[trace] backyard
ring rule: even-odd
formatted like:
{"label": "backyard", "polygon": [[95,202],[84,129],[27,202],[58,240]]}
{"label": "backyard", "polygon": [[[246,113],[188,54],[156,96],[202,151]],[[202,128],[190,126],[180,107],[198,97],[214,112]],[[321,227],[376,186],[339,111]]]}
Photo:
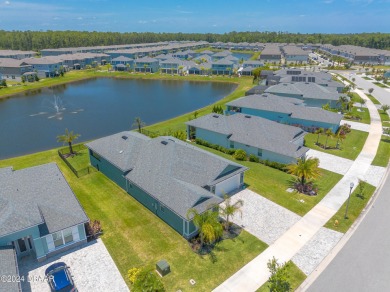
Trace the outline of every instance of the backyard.
{"label": "backyard", "polygon": [[[310,133],[305,136],[305,146],[316,150],[334,155],[353,160],[355,160],[359,154],[363,147],[368,136],[368,133],[366,132],[355,130],[351,130],[351,132],[347,134],[346,139],[340,142],[340,149],[336,149],[337,139],[331,136],[328,139],[327,147],[332,147],[328,149],[325,149],[316,145],[318,134]],[[319,143],[325,145],[327,137],[326,135],[320,135],[319,139]]]}
{"label": "backyard", "polygon": [[[213,256],[199,256],[192,252],[187,241],[156,216],[145,208],[123,190],[98,171],[78,179],[59,157],[56,149],[11,159],[0,161],[0,167],[11,166],[18,169],[51,162],[57,163],[91,220],[97,219],[101,221],[104,231],[102,239],[125,280],[129,283],[126,274],[130,268],[143,266],[152,268],[160,259],[166,259],[171,266],[172,272],[162,279],[168,291],[172,291],[192,289],[196,291],[209,291],[215,287],[264,250],[267,245],[248,233],[244,231],[234,239],[224,241],[217,245]],[[193,278],[197,283],[192,287],[188,281]]]}

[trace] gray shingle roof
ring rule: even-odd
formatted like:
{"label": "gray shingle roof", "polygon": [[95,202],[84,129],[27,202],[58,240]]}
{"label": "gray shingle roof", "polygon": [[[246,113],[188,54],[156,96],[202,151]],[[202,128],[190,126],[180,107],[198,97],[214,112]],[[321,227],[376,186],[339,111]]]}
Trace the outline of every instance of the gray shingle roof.
{"label": "gray shingle roof", "polygon": [[301,157],[304,153],[308,151],[308,148],[296,145],[292,142],[308,133],[299,128],[278,123],[259,117],[246,115],[237,113],[233,115],[227,116],[215,114],[210,114],[188,122],[185,124],[192,126],[227,135],[232,135],[227,139],[254,147],[266,150],[291,157]]}
{"label": "gray shingle roof", "polygon": [[[0,276],[4,275],[7,276],[14,276],[14,279],[19,276],[17,261],[15,252],[12,247],[0,247]],[[20,282],[14,281],[8,282],[0,282],[0,292],[17,292],[21,291]]]}
{"label": "gray shingle roof", "polygon": [[51,233],[88,221],[88,218],[58,167],[55,163],[49,163],[44,165],[13,171],[12,168],[4,168],[0,169],[0,185],[2,186],[0,190],[0,236],[16,232],[29,227],[43,224],[45,228],[41,229]]}
{"label": "gray shingle roof", "polygon": [[128,61],[132,61],[134,59],[123,56],[120,56],[115,58],[114,58],[110,61],[126,61],[124,62]]}
{"label": "gray shingle roof", "polygon": [[[146,137],[142,139],[140,133],[130,132],[123,132],[102,138],[85,145],[115,165],[120,165],[122,171],[131,170],[126,176],[129,181],[148,193],[181,217],[186,219],[187,211],[194,206],[200,212],[204,212],[211,203],[219,203],[223,200],[202,187],[215,184],[247,169],[247,168],[231,161],[202,150],[192,145],[171,137],[160,137],[152,139]],[[221,177],[221,173],[229,167],[234,170]],[[196,205],[202,197],[208,198],[204,203]],[[125,140],[120,137],[124,135],[130,137]],[[124,149],[120,155],[118,149]]]}
{"label": "gray shingle roof", "polygon": [[320,108],[303,106],[303,101],[295,98],[283,97],[271,94],[267,94],[257,95],[251,95],[237,99],[231,102],[227,103],[227,105],[232,106],[255,109],[266,111],[279,113],[290,114],[294,118],[312,121],[339,124],[344,115],[324,110]]}

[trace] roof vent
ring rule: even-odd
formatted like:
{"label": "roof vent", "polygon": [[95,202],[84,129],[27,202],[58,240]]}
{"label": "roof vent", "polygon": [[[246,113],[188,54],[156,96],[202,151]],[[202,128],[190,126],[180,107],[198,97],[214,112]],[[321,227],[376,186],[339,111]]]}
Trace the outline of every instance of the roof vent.
{"label": "roof vent", "polygon": [[123,150],[120,150],[119,153],[122,154],[123,152]]}
{"label": "roof vent", "polygon": [[214,118],[219,118],[219,116],[217,115],[213,115]]}
{"label": "roof vent", "polygon": [[170,138],[167,139],[170,141],[174,142],[176,141]]}
{"label": "roof vent", "polygon": [[122,135],[122,139],[127,140],[128,138],[128,137],[124,135],[123,137]]}
{"label": "roof vent", "polygon": [[166,141],[161,141],[161,144],[166,145],[169,143]]}
{"label": "roof vent", "polygon": [[245,115],[245,118],[251,118],[251,116],[249,115]]}
{"label": "roof vent", "polygon": [[282,84],[285,86],[287,86],[287,84]]}

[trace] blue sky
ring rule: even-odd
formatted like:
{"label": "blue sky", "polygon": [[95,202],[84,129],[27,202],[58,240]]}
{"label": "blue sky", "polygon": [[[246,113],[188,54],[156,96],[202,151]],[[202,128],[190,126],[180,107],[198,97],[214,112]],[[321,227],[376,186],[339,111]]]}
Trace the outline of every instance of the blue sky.
{"label": "blue sky", "polygon": [[0,29],[9,30],[70,30],[135,32],[202,32],[222,33],[232,31],[282,31],[306,33],[390,32],[390,0],[245,0],[241,1],[219,0],[197,0],[191,1],[157,0],[142,1],[130,0],[64,0],[60,1],[46,0],[0,0]]}

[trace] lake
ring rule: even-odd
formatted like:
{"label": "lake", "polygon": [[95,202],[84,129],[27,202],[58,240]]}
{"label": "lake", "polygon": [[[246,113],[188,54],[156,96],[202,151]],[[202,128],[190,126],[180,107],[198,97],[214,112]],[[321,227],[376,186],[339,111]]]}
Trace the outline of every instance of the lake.
{"label": "lake", "polygon": [[55,140],[57,136],[63,134],[66,128],[81,135],[77,142],[86,141],[118,132],[131,129],[135,117],[139,117],[148,125],[175,117],[190,112],[218,101],[233,91],[237,85],[230,83],[159,80],[99,78],[39,90],[34,93],[24,93],[5,99],[0,99],[0,159],[12,157],[63,146]]}

